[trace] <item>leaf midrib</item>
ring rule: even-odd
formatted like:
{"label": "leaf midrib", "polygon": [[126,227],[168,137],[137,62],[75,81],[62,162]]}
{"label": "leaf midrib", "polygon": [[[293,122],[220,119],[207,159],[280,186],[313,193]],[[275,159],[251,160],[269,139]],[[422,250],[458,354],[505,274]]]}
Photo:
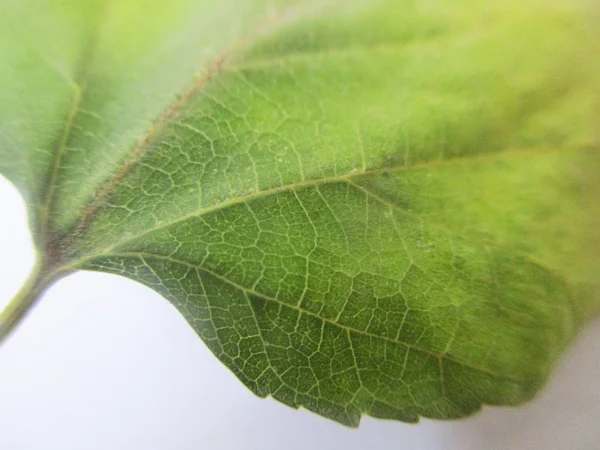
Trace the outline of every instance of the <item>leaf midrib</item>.
{"label": "leaf midrib", "polygon": [[[92,221],[95,214],[103,205],[106,199],[150,148],[150,144],[154,138],[188,103],[205,85],[210,79],[220,72],[225,60],[230,57],[233,52],[244,45],[255,36],[264,35],[267,31],[263,30],[266,24],[271,25],[275,29],[297,6],[295,1],[290,6],[275,13],[271,12],[261,20],[257,20],[254,26],[249,27],[250,31],[240,39],[218,54],[181,94],[177,96],[175,101],[169,105],[147,131],[139,138],[138,142],[117,171],[105,181],[95,197],[83,210],[80,220],[71,231],[82,235]],[[74,91],[67,118],[64,125],[49,175],[49,179],[46,189],[46,195],[41,206],[41,230],[43,234],[50,234],[49,220],[56,190],[58,175],[65,150],[78,115],[82,113],[79,107],[84,96],[85,87],[100,39],[101,30],[105,22],[105,17],[109,8],[109,0],[104,0],[101,15],[93,32],[89,47],[83,52],[79,71],[73,87]],[[53,242],[48,242],[46,246],[51,246]]]}
{"label": "leaf midrib", "polygon": [[[283,18],[297,7],[293,1],[287,8],[279,11],[275,17],[268,17],[270,28],[263,31],[263,20],[258,20],[248,33],[217,56],[191,84],[159,117],[159,118],[140,139],[119,170],[105,182],[92,202],[85,207],[78,223],[73,230],[74,239],[67,241],[73,249],[79,239],[83,239],[97,212],[106,204],[106,200],[145,154],[152,149],[151,144],[156,136],[168,125],[203,88],[211,79],[224,70],[243,70],[244,67],[224,67],[227,60],[231,58],[236,51],[258,36],[268,33],[281,24]],[[109,252],[113,249],[153,232],[170,226],[194,217],[198,217],[213,211],[254,199],[300,188],[342,181],[373,196],[372,192],[352,182],[352,178],[379,173],[391,173],[406,170],[414,170],[441,165],[493,160],[501,155],[538,152],[545,149],[520,149],[511,151],[503,150],[491,153],[471,155],[427,162],[408,166],[406,164],[394,167],[367,169],[363,151],[363,160],[361,170],[319,179],[305,180],[243,195],[199,209],[168,222],[163,223],[97,251],[93,252],[89,257]],[[45,213],[47,218],[50,212],[58,169],[74,122],[79,111],[79,105],[83,96],[86,78],[93,60],[94,50],[83,60],[81,71],[82,85],[77,84],[71,111],[54,164]],[[298,54],[285,55],[279,61],[302,59],[319,55],[339,54],[346,55],[373,49],[387,52],[404,50],[424,45],[422,41],[417,40],[397,45],[384,44],[373,48],[357,46],[353,47],[329,49],[323,52],[306,52]],[[506,247],[494,242],[469,237],[469,239],[490,246],[499,247],[511,253],[520,255],[547,270],[565,277],[561,272],[538,260],[531,254]],[[99,20],[91,45],[92,51],[97,47],[103,21]],[[394,208],[421,221],[421,217],[389,202],[385,202]],[[453,235],[465,237],[438,224],[428,224]],[[447,34],[426,39],[425,43],[436,42]],[[274,63],[276,59],[258,60],[257,65]],[[73,266],[76,261],[71,260],[65,265]],[[42,233],[48,224],[42,221]],[[382,201],[381,197],[374,196],[376,200]],[[52,242],[48,242],[47,247],[51,248]],[[105,0],[105,9],[109,0]]]}
{"label": "leaf midrib", "polygon": [[[141,159],[151,148],[152,141],[185,107],[203,88],[209,81],[219,73],[226,71],[241,71],[249,68],[302,59],[330,55],[348,55],[370,51],[396,52],[409,50],[436,42],[447,36],[445,32],[423,40],[411,40],[397,44],[380,44],[376,46],[355,46],[329,49],[322,51],[314,51],[294,53],[277,58],[260,59],[250,64],[232,65],[226,66],[226,61],[233,58],[235,52],[257,36],[266,34],[272,30],[262,30],[264,21],[258,20],[254,27],[250,27],[250,32],[232,45],[216,56],[200,75],[195,78],[187,89],[177,97],[176,101],[168,106],[145,134],[140,137],[136,146],[114,174],[105,181],[94,198],[83,210],[80,220],[74,227],[72,231],[78,235],[83,235],[91,223],[97,211],[105,205],[106,200]],[[290,13],[298,7],[295,1],[289,7],[278,12],[275,17],[267,16],[272,28],[277,28]],[[62,145],[55,162],[50,189],[54,192],[55,176],[60,166],[60,157],[66,148]],[[74,121],[78,112],[77,108],[75,114],[66,126],[63,144],[67,142]],[[82,92],[78,99],[77,107],[83,96]],[[467,34],[471,35],[473,31],[469,30]],[[49,205],[46,209],[51,210]]]}
{"label": "leaf midrib", "polygon": [[[227,60],[231,59],[235,51],[250,38],[245,37],[217,56],[184,92],[178,96],[176,101],[172,104],[159,116],[159,120],[154,123],[146,133],[139,138],[138,143],[116,172],[104,183],[93,200],[84,209],[80,220],[75,229],[75,234],[83,234],[92,221],[95,214],[104,205],[106,200],[149,150],[153,149],[149,146],[155,137],[185,108],[190,101],[198,95],[209,81],[220,73],[225,72],[239,72],[253,68],[272,65],[309,58],[324,57],[333,55],[346,57],[355,53],[360,53],[368,51],[396,52],[409,50],[436,42],[441,36],[424,41],[415,41],[407,43],[379,45],[375,47],[369,46],[355,46],[344,48],[336,48],[323,51],[294,53],[277,58],[260,59],[251,63],[226,65]],[[363,170],[367,168],[363,160]],[[364,159],[364,149],[362,155]]]}
{"label": "leaf midrib", "polygon": [[96,212],[101,208],[105,201],[110,195],[120,184],[130,171],[145,154],[152,148],[150,144],[153,140],[163,129],[188,103],[206,84],[213,77],[220,71],[224,61],[228,56],[228,52],[224,52],[217,57],[191,85],[181,96],[162,113],[160,117],[140,139],[130,154],[120,166],[120,169],[113,174],[104,184],[92,202],[83,211],[80,221],[75,229],[75,234],[82,234],[90,224]]}

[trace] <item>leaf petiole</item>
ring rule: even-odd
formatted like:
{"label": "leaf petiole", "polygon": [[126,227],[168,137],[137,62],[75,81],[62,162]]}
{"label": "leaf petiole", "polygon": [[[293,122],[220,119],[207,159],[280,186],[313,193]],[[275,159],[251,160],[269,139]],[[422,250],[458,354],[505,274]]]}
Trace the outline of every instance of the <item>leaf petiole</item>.
{"label": "leaf petiole", "polygon": [[60,275],[55,272],[49,272],[46,268],[40,257],[37,257],[34,267],[28,279],[20,290],[0,313],[0,345],[11,335],[12,331],[16,329],[31,310],[37,302],[47,287],[51,284],[58,278],[64,275]]}

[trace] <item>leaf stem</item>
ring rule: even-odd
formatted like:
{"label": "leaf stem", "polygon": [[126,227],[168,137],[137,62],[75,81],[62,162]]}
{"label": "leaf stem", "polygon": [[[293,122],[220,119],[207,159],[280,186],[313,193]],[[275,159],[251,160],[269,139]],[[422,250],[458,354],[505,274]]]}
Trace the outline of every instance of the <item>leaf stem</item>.
{"label": "leaf stem", "polygon": [[40,258],[36,258],[36,263],[29,277],[19,292],[13,298],[7,306],[0,313],[0,346],[20,324],[39,299],[48,285],[52,283],[56,277],[51,275],[45,270]]}

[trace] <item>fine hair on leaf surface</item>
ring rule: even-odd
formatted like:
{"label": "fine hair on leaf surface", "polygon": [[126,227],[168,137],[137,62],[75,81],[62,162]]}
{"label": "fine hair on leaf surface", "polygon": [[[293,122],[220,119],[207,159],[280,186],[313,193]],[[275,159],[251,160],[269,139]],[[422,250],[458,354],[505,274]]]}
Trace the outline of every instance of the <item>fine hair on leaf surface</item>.
{"label": "fine hair on leaf surface", "polygon": [[468,416],[486,405],[519,405],[537,393],[576,334],[600,310],[600,135],[600,61],[599,8],[586,0],[509,0],[493,3],[470,0],[244,0],[56,1],[24,0],[0,4],[0,172],[16,185],[25,199],[39,262],[29,281],[0,317],[0,339],[11,333],[49,285],[76,270],[94,270],[123,276],[151,287],[172,304],[223,364],[259,397],[271,396],[290,407],[303,407],[348,426],[358,426],[362,415],[416,423],[419,418],[452,419]]}

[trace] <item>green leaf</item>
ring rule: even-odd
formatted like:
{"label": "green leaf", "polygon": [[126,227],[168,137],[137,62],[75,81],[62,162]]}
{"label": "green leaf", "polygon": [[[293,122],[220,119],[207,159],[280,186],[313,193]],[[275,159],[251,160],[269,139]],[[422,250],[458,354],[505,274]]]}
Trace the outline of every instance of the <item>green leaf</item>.
{"label": "green leaf", "polygon": [[421,416],[446,420],[469,415],[484,405],[515,405],[532,398],[581,326],[600,309],[600,196],[598,115],[600,108],[598,7],[583,0],[432,1],[366,0],[299,1],[287,0],[63,1],[19,0],[0,4],[0,170],[20,189],[28,205],[32,232],[41,257],[36,274],[0,320],[0,334],[7,334],[47,285],[74,270],[96,270],[122,275],[152,287],[175,306],[218,358],[259,396],[270,395],[289,406],[303,407],[350,426],[357,426],[362,414],[411,422]]}

